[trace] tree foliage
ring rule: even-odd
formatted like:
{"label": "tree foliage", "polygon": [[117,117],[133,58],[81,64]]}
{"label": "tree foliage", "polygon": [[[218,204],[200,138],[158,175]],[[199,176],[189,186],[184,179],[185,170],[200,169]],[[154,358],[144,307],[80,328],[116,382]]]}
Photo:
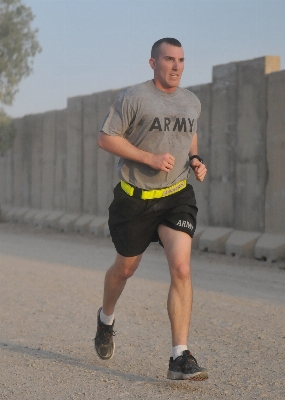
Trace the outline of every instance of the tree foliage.
{"label": "tree foliage", "polygon": [[38,29],[32,29],[31,24],[34,18],[34,16],[30,8],[24,5],[21,0],[0,0],[0,102],[4,104],[11,105],[18,90],[18,86],[21,80],[32,73],[33,59],[36,54],[42,50],[37,39],[37,35]]}

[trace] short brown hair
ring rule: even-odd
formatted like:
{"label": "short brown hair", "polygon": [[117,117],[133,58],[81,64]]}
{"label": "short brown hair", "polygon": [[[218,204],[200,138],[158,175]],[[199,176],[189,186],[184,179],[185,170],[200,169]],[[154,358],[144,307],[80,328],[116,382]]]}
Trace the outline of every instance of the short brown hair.
{"label": "short brown hair", "polygon": [[157,58],[159,54],[159,50],[162,43],[166,43],[172,45],[176,47],[182,47],[181,43],[176,39],[174,38],[162,38],[154,43],[151,50],[151,58],[157,59],[155,58]]}

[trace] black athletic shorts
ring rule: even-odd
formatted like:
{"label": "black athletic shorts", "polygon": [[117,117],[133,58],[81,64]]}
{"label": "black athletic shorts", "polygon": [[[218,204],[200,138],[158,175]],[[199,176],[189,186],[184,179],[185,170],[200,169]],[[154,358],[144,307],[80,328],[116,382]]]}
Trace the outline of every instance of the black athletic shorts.
{"label": "black athletic shorts", "polygon": [[118,253],[123,256],[128,257],[135,256],[143,253],[151,242],[159,242],[158,227],[161,223],[173,229],[185,232],[193,237],[196,227],[196,222],[197,210],[194,191],[192,186],[188,184],[184,189],[172,195],[163,198],[150,200],[144,200],[130,196],[123,191],[120,183],[114,188],[114,199],[109,208],[109,227],[112,240]]}

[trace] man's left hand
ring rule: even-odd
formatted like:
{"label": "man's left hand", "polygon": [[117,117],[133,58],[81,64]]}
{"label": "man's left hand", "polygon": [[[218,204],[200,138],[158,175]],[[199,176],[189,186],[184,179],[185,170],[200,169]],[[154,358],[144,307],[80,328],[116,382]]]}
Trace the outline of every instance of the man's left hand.
{"label": "man's left hand", "polygon": [[190,165],[195,175],[197,181],[202,182],[206,176],[207,170],[206,166],[197,159],[195,157],[192,161],[191,159]]}

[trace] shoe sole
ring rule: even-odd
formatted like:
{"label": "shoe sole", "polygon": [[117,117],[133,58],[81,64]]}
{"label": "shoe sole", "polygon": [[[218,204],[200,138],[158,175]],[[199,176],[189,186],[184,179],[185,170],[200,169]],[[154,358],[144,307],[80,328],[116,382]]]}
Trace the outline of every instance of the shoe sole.
{"label": "shoe sole", "polygon": [[167,379],[176,380],[181,380],[200,381],[204,381],[208,379],[208,374],[206,371],[198,372],[194,374],[183,374],[182,372],[178,372],[170,371],[168,369],[167,375]]}

